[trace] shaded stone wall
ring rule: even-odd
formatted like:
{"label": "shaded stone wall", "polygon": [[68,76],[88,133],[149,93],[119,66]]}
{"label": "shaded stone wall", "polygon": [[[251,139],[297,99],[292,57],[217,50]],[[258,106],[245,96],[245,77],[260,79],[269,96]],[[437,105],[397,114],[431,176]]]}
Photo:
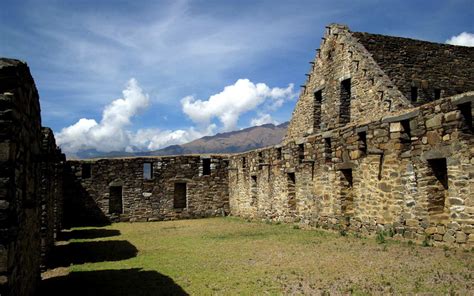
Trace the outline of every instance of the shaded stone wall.
{"label": "shaded stone wall", "polygon": [[[307,137],[300,142],[291,141],[283,145],[231,156],[229,174],[230,214],[246,217],[301,223],[333,229],[348,229],[356,232],[367,233],[391,229],[395,236],[421,240],[427,238],[436,242],[455,243],[466,246],[474,246],[474,203],[473,196],[474,157],[472,129],[472,111],[474,91],[394,113],[388,116],[381,116],[371,123],[347,126]],[[443,185],[443,161],[445,161],[445,175],[448,186]],[[292,192],[292,177],[295,184],[295,197]],[[327,139],[331,139],[329,148]]]}
{"label": "shaded stone wall", "polygon": [[54,135],[51,129],[43,127],[42,132],[41,162],[40,166],[41,170],[41,189],[40,187],[41,199],[40,203],[41,211],[41,245],[42,265],[44,266],[53,248],[57,236],[62,228],[63,194],[63,181],[65,157],[58,148],[55,142]]}
{"label": "shaded stone wall", "polygon": [[[292,115],[285,141],[297,140],[316,132],[329,130],[347,125],[372,121],[379,115],[410,107],[410,103],[375,62],[371,54],[359,43],[346,26],[336,24],[328,26],[315,58],[311,63],[310,71]],[[350,83],[350,98],[346,100],[341,99],[345,92],[343,86],[345,81]]]}
{"label": "shaded stone wall", "polygon": [[[95,219],[103,222],[108,220],[117,221],[149,221],[216,216],[224,215],[229,212],[228,197],[228,185],[227,170],[228,162],[224,156],[216,155],[208,156],[189,156],[107,159],[85,161],[67,161],[70,168],[70,179],[68,188],[75,188],[67,193],[66,216],[73,218],[69,223],[73,225]],[[185,190],[186,207],[176,208],[175,195],[177,190]],[[152,168],[151,179],[144,178],[144,163],[151,164]],[[114,210],[120,208],[115,196],[121,194],[122,210]],[[207,175],[203,166],[205,162],[209,163],[209,175]],[[176,186],[185,186],[185,189],[176,189]],[[90,167],[90,174],[86,172]],[[187,185],[174,185],[178,183]]]}
{"label": "shaded stone wall", "polygon": [[474,86],[474,49],[470,47],[448,45],[397,37],[355,32],[353,36],[367,49],[380,67],[392,80],[400,91],[404,94],[407,99],[411,100],[412,87],[416,88],[417,100],[411,103],[418,105],[435,100],[435,90],[439,90],[442,98],[473,90]]}
{"label": "shaded stone wall", "polygon": [[61,175],[60,171],[51,172],[46,163],[55,162],[60,153],[55,146],[53,137],[49,130],[42,134],[38,94],[32,77],[26,64],[20,61],[1,58],[0,64],[0,221],[0,295],[34,295],[40,276],[41,253],[45,254],[46,249],[51,247],[54,242],[54,226],[59,227],[60,216],[55,216],[60,210],[61,205],[54,200],[63,194],[60,191],[60,179],[55,178]]}

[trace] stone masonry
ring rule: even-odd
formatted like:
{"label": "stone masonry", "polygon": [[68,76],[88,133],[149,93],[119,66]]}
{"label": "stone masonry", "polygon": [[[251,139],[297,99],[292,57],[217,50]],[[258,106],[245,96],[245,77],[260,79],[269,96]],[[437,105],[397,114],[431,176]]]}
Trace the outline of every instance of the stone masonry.
{"label": "stone masonry", "polygon": [[[474,96],[474,70],[471,66],[474,59],[474,49],[364,33],[353,33],[345,26],[335,24],[328,27],[301,94],[293,114],[284,144],[232,156],[230,161],[229,188],[230,214],[259,219],[294,222],[339,230],[348,230],[365,234],[386,231],[400,237],[473,247],[474,243],[474,157],[472,112]],[[417,98],[410,98],[412,89],[417,91]],[[445,65],[446,69],[431,65],[436,63]],[[429,57],[424,51],[437,54]]]}
{"label": "stone masonry", "polygon": [[[86,213],[95,213],[98,208],[106,220],[119,221],[151,221],[218,216],[226,215],[229,211],[227,170],[228,160],[223,156],[217,155],[176,156],[137,158],[104,159],[85,161],[68,161],[68,165],[71,169],[72,180],[77,184],[67,187],[71,189],[67,195],[67,201],[72,207],[66,207],[67,216],[76,220],[68,222],[72,224],[87,222],[91,215]],[[118,190],[118,206],[114,206],[114,190]],[[83,209],[82,213],[76,213],[78,207]],[[175,194],[179,189],[182,196],[180,197]]]}
{"label": "stone masonry", "polygon": [[385,231],[397,237],[472,248],[474,244],[474,132],[472,115],[474,106],[474,49],[402,38],[354,32],[344,25],[333,24],[328,26],[293,113],[285,139],[280,145],[232,155],[191,155],[84,160],[67,160],[55,143],[53,132],[41,125],[39,96],[26,63],[10,59],[0,59],[0,295],[34,295],[39,281],[41,268],[46,266],[57,236],[63,227],[122,221],[151,221],[231,215],[249,218],[296,223],[316,227],[367,234]]}
{"label": "stone masonry", "polygon": [[45,258],[53,245],[54,241],[54,232],[59,231],[60,226],[61,198],[61,182],[57,180],[57,176],[62,176],[61,170],[56,170],[62,156],[54,143],[52,132],[48,129],[42,130],[38,94],[32,77],[26,64],[17,60],[5,59],[0,59],[0,160],[1,164],[0,181],[0,295],[31,295],[35,292],[40,276],[41,257]]}

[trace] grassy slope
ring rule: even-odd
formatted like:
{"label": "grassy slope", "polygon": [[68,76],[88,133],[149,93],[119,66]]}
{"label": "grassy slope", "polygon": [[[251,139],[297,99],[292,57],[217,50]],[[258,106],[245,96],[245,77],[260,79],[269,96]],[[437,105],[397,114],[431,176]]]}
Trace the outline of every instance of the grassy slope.
{"label": "grassy slope", "polygon": [[[109,254],[96,260],[88,254],[82,254],[84,260],[78,258],[68,261],[68,252],[61,253],[61,259],[56,266],[68,266],[67,262],[80,263],[66,268],[56,268],[44,274],[43,288],[48,292],[64,290],[105,295],[159,295],[158,291],[168,290],[175,294],[189,293],[193,295],[224,294],[276,294],[289,293],[318,294],[327,291],[333,294],[352,292],[356,294],[373,293],[389,293],[428,292],[443,294],[455,291],[464,295],[473,289],[472,284],[474,260],[471,252],[418,246],[392,241],[380,245],[372,238],[364,239],[322,231],[296,229],[289,225],[271,225],[263,223],[251,223],[235,218],[215,218],[209,219],[175,221],[152,223],[119,223],[106,227],[107,231],[118,230],[120,235],[91,239],[70,239],[71,244],[78,246],[88,243],[91,248]],[[79,229],[75,232],[87,231]],[[110,241],[105,243],[95,241]]]}

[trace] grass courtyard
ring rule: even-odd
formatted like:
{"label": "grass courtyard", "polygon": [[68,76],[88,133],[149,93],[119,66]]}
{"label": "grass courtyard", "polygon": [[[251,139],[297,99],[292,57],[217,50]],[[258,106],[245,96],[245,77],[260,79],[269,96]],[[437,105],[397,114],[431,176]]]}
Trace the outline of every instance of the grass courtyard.
{"label": "grass courtyard", "polygon": [[65,233],[64,240],[58,244],[48,270],[43,273],[42,294],[47,295],[224,295],[253,295],[304,294],[308,295],[369,294],[453,294],[467,295],[473,291],[474,261],[472,251],[426,247],[409,243],[390,240],[382,243],[374,238],[362,238],[317,230],[302,230],[290,225],[267,224],[262,222],[248,222],[239,218],[220,218],[143,223],[119,223],[99,228],[77,228]]}

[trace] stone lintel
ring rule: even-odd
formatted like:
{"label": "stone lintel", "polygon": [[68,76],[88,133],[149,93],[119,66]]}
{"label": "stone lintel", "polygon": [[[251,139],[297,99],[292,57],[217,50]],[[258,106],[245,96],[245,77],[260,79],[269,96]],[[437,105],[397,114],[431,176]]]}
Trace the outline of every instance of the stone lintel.
{"label": "stone lintel", "polygon": [[368,130],[368,126],[359,126],[361,127],[357,127],[355,131],[356,133],[367,132]]}
{"label": "stone lintel", "polygon": [[456,97],[452,99],[452,103],[455,105],[460,105],[466,103],[473,103],[474,101],[474,95],[468,95],[466,96],[460,97]]}
{"label": "stone lintel", "polygon": [[329,138],[333,137],[333,133],[329,131],[327,132],[322,133],[322,138]]}
{"label": "stone lintel", "polygon": [[415,110],[404,114],[393,116],[387,116],[382,118],[382,123],[386,123],[397,122],[414,118],[418,116],[419,114],[419,110]]}
{"label": "stone lintel", "polygon": [[380,155],[384,154],[384,151],[380,149],[374,148],[370,148],[367,150],[367,154],[371,154]]}
{"label": "stone lintel", "polygon": [[336,170],[351,169],[357,166],[355,165],[357,164],[350,162],[342,162],[344,163],[335,164],[335,168]]}

